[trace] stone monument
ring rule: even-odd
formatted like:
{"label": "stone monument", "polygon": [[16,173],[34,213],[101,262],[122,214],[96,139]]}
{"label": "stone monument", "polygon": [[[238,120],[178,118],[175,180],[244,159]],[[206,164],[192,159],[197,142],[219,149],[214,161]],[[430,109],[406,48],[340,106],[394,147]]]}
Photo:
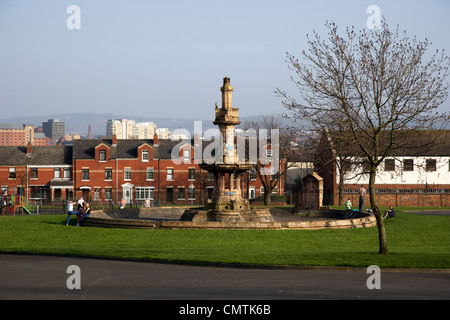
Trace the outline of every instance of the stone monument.
{"label": "stone monument", "polygon": [[182,215],[181,220],[188,221],[197,221],[202,222],[206,221],[227,222],[272,222],[274,221],[268,209],[264,208],[251,209],[249,200],[245,198],[241,186],[241,178],[242,174],[252,169],[255,165],[248,162],[248,160],[238,159],[237,149],[235,135],[235,126],[240,123],[239,116],[239,109],[232,106],[232,92],[235,90],[231,87],[230,78],[225,77],[223,81],[223,86],[219,89],[222,93],[222,105],[220,109],[216,102],[214,124],[218,125],[223,140],[222,161],[216,161],[213,163],[202,162],[199,166],[213,175],[214,179],[214,189],[212,197],[208,202],[205,208],[188,210]]}

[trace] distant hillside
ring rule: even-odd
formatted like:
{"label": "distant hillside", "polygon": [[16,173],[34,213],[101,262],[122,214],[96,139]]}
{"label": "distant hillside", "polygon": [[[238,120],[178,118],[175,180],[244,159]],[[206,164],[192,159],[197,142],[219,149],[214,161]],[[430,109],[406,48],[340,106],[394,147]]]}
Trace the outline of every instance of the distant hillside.
{"label": "distant hillside", "polygon": [[[28,116],[8,118],[0,118],[0,123],[23,123],[38,126],[42,126],[42,122],[48,121],[48,119],[56,118],[63,122],[65,122],[66,134],[73,133],[79,133],[82,137],[88,135],[88,129],[89,123],[92,127],[92,135],[94,138],[104,136],[106,135],[106,124],[108,119],[131,119],[137,122],[154,122],[158,128],[169,128],[169,130],[173,131],[179,128],[188,129],[192,134],[194,130],[194,121],[202,121],[202,131],[216,127],[213,123],[214,119],[210,119],[206,120],[202,119],[165,118],[155,117],[156,118],[120,115],[109,113],[63,113],[65,114],[60,114],[36,116]],[[242,117],[241,120],[257,118],[261,116],[255,115],[256,116]]]}

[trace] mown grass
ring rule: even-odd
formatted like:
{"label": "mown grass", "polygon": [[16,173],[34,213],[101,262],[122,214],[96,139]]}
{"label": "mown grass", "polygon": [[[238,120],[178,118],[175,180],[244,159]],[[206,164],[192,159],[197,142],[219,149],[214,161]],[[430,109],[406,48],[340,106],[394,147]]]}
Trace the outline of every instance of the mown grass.
{"label": "mown grass", "polygon": [[66,215],[0,216],[0,252],[9,253],[33,253],[98,257],[193,263],[212,263],[258,265],[327,266],[341,266],[364,267],[373,264],[383,267],[402,268],[450,268],[450,216],[432,216],[418,215],[404,212],[412,208],[398,208],[397,217],[385,220],[390,255],[378,255],[378,233],[376,227],[370,228],[331,230],[161,230],[112,229],[87,227],[75,227],[75,217],[72,218],[71,225],[65,226]]}

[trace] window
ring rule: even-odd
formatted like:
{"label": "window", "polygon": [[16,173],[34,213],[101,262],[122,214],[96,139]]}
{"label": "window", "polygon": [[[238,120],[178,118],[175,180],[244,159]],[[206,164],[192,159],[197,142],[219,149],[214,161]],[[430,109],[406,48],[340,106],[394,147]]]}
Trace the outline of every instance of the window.
{"label": "window", "polygon": [[9,168],[9,179],[16,179],[16,169],[15,167],[13,168]]}
{"label": "window", "polygon": [[54,168],[54,178],[56,179],[60,179],[61,177],[61,169],[59,168]]}
{"label": "window", "polygon": [[149,151],[147,150],[142,150],[142,161],[148,162],[149,160]]}
{"label": "window", "polygon": [[195,168],[189,168],[189,174],[188,179],[191,180],[195,180]]}
{"label": "window", "polygon": [[393,159],[387,159],[384,161],[385,165],[385,171],[395,171],[395,160]]}
{"label": "window", "polygon": [[33,179],[38,179],[38,168],[31,168],[30,178]]}
{"label": "window", "polygon": [[99,160],[102,161],[106,161],[106,150],[100,150],[99,153]]}
{"label": "window", "polygon": [[101,199],[100,197],[101,193],[101,189],[97,188],[95,188],[94,191],[94,201],[100,201]]}
{"label": "window", "polygon": [[30,186],[30,198],[33,199],[47,199],[48,197],[48,187],[40,186]]}
{"label": "window", "polygon": [[173,181],[173,168],[167,168],[167,180],[171,181],[172,179]]}
{"label": "window", "polygon": [[89,180],[89,169],[82,169],[82,180]]}
{"label": "window", "polygon": [[63,178],[66,179],[70,179],[71,175],[71,171],[70,168],[64,168],[63,173]]}
{"label": "window", "polygon": [[105,171],[105,180],[112,180],[112,169],[110,168],[106,168]]}
{"label": "window", "polygon": [[105,188],[105,192],[104,197],[105,195],[105,200],[112,200],[112,188]]}
{"label": "window", "polygon": [[194,200],[195,198],[195,187],[191,186],[189,188],[189,196],[188,194],[189,200]]}
{"label": "window", "polygon": [[185,200],[185,188],[183,187],[179,187],[178,190],[178,200]]}
{"label": "window", "polygon": [[154,188],[152,187],[136,187],[136,200],[144,200],[148,198],[148,199],[153,200],[154,196]]}
{"label": "window", "polygon": [[436,159],[426,159],[426,171],[436,171]]}
{"label": "window", "polygon": [[256,170],[257,169],[253,168],[249,171],[249,179],[252,180],[256,180]]}
{"label": "window", "polygon": [[272,191],[271,194],[273,195],[277,195],[278,194],[278,190],[277,186],[275,186]]}
{"label": "window", "polygon": [[124,180],[131,180],[131,168],[124,168]]}
{"label": "window", "polygon": [[403,162],[403,171],[414,171],[414,163],[413,159],[404,159]]}
{"label": "window", "polygon": [[183,157],[185,162],[189,162],[190,160],[190,150],[183,150]]}
{"label": "window", "polygon": [[215,180],[214,179],[214,174],[212,172],[208,172],[207,176],[209,181]]}
{"label": "window", "polygon": [[152,168],[147,168],[146,175],[146,179],[147,181],[151,181],[154,180],[154,169]]}

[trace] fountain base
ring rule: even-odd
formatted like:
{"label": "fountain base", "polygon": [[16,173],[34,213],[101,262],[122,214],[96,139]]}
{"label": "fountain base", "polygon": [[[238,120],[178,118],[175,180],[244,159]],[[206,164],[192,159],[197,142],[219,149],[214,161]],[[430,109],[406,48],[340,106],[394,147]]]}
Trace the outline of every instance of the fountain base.
{"label": "fountain base", "polygon": [[225,222],[229,223],[244,222],[261,222],[259,223],[275,222],[268,208],[262,208],[260,209],[236,210],[218,210],[214,209],[210,210],[200,209],[187,209],[183,214],[180,219],[180,221],[205,222]]}

